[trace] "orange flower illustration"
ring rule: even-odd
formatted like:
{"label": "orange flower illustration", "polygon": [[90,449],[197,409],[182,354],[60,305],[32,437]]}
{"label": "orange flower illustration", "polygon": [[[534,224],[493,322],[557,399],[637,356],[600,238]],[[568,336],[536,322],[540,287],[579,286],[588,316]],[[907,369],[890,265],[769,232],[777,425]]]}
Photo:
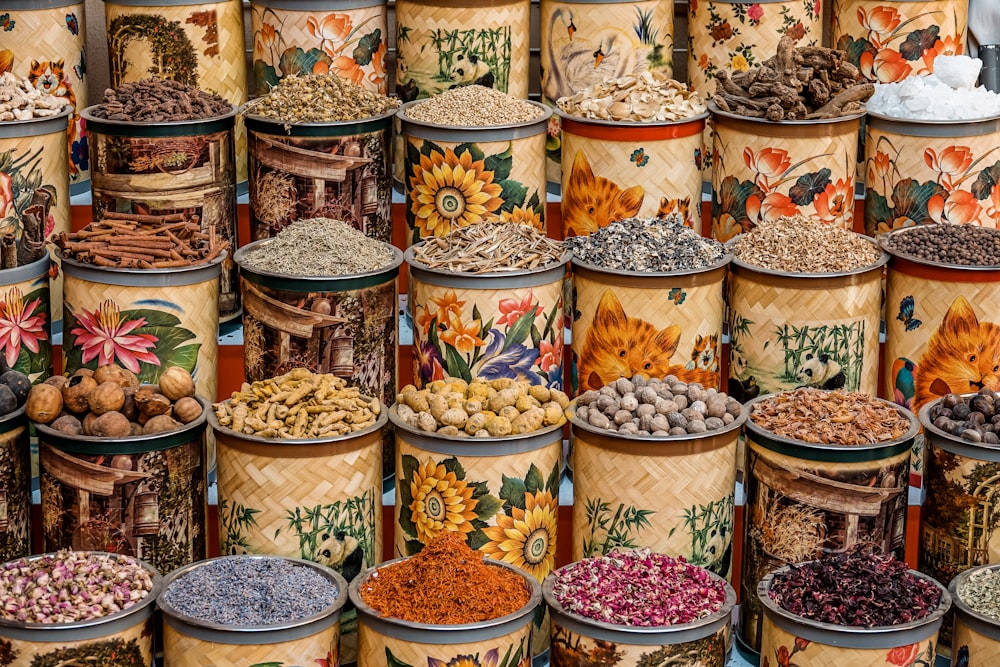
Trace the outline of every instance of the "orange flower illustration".
{"label": "orange flower illustration", "polygon": [[363,69],[352,57],[341,55],[333,58],[333,62],[329,67],[339,78],[347,80],[359,86],[363,84],[365,79],[365,73]]}
{"label": "orange flower illustration", "polygon": [[330,13],[319,22],[314,16],[307,17],[307,30],[314,37],[320,40],[320,47],[331,57],[339,56],[340,48],[336,48],[336,44],[345,40],[349,35],[353,27],[350,14]]}
{"label": "orange flower illustration", "polygon": [[899,667],[911,667],[921,652],[919,643],[915,643],[910,645],[892,648],[886,656],[886,661]]}
{"label": "orange flower illustration", "polygon": [[542,226],[541,216],[529,207],[525,207],[515,206],[513,210],[509,212],[503,210],[500,214],[500,220],[504,222],[510,222],[530,225],[536,229],[541,230]]}
{"label": "orange flower illustration", "polygon": [[888,83],[901,81],[910,75],[913,69],[909,62],[897,51],[890,49],[883,49],[874,56],[868,51],[863,52],[860,57],[859,67],[866,78],[883,83]]}
{"label": "orange flower illustration", "polygon": [[468,301],[462,300],[458,300],[455,290],[449,290],[440,297],[433,297],[429,300],[438,307],[438,311],[437,315],[439,323],[447,325],[451,322],[453,318],[457,320],[460,316],[463,308]]}
{"label": "orange flower illustration", "polygon": [[456,316],[451,323],[451,328],[444,332],[440,333],[439,337],[441,341],[453,347],[464,354],[470,354],[475,348],[485,345],[485,341],[479,337],[481,330],[481,320],[477,319],[472,320],[467,324],[463,324]]}
{"label": "orange flower illustration", "polygon": [[868,11],[863,7],[857,8],[857,18],[860,25],[869,32],[869,40],[878,49],[883,48],[894,31],[902,23],[902,18],[895,8],[884,6],[877,6]]}
{"label": "orange flower illustration", "polygon": [[953,178],[964,176],[973,163],[973,155],[971,150],[964,146],[948,146],[939,154],[931,147],[926,148],[923,155],[924,161],[928,167],[938,173],[938,182],[949,191],[958,185]]}
{"label": "orange flower illustration", "polygon": [[852,178],[846,178],[829,183],[823,191],[815,196],[813,203],[818,217],[824,222],[830,224],[838,224],[849,226],[853,219],[854,193],[854,183]]}
{"label": "orange flower illustration", "polygon": [[993,186],[990,192],[990,205],[987,210],[987,214],[994,222],[994,226],[1000,227],[1000,184],[998,184]]}
{"label": "orange flower illustration", "polygon": [[259,37],[255,43],[256,53],[261,54],[266,50],[271,48],[275,41],[276,37],[276,31],[274,26],[265,22],[261,26]]}
{"label": "orange flower illustration", "polygon": [[445,236],[456,226],[460,227],[479,222],[487,214],[496,212],[504,201],[500,198],[503,186],[493,182],[495,172],[485,169],[484,160],[474,160],[469,149],[464,150],[457,156],[452,148],[447,148],[443,154],[437,150],[432,151],[430,156],[421,154],[419,164],[413,166],[413,172],[409,179],[410,194],[413,201],[410,208],[421,236]]}
{"label": "orange flower illustration", "polygon": [[423,543],[428,543],[441,532],[447,530],[467,534],[473,531],[472,521],[477,517],[475,510],[478,501],[473,498],[474,489],[464,480],[459,480],[454,472],[448,472],[443,464],[436,464],[429,459],[417,467],[410,485],[412,500],[409,507],[413,514],[417,537]]}
{"label": "orange flower illustration", "polygon": [[751,220],[772,220],[782,217],[789,217],[800,214],[800,210],[788,195],[776,192],[766,195],[762,200],[754,194],[748,197],[746,203],[747,214]]}
{"label": "orange flower illustration", "polygon": [[956,190],[948,194],[947,199],[943,199],[941,195],[934,195],[928,201],[928,213],[935,222],[942,223],[965,224],[974,223],[979,224],[979,216],[982,211],[982,206],[971,192],[962,190]]}
{"label": "orange flower illustration", "polygon": [[876,151],[874,158],[871,158],[868,168],[872,171],[874,178],[882,182],[883,192],[886,188],[886,185],[891,176],[893,166],[887,153],[880,151]]}
{"label": "orange flower illustration", "polygon": [[558,499],[547,490],[524,494],[525,508],[512,507],[510,516],[499,512],[496,516],[497,524],[483,529],[484,534],[490,539],[481,549],[488,557],[509,563],[526,571],[541,582],[554,568],[556,553],[556,521],[558,510]]}
{"label": "orange flower illustration", "polygon": [[745,147],[743,154],[744,162],[755,174],[755,182],[764,192],[769,192],[772,181],[778,180],[791,166],[791,161],[788,156],[788,152],[782,149],[767,147],[756,153],[749,147]]}

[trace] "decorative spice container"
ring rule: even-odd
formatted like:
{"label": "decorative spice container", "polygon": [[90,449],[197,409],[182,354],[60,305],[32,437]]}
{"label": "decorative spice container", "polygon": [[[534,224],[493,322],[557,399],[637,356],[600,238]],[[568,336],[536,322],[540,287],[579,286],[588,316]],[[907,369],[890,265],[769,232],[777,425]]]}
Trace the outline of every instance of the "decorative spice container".
{"label": "decorative spice container", "polygon": [[[597,390],[623,376],[663,377],[671,375],[684,382],[697,382],[706,388],[720,388],[720,339],[725,308],[723,288],[731,256],[723,245],[684,227],[679,213],[668,219],[628,219],[613,223],[589,235],[566,240],[573,253],[572,358],[573,391]],[[643,333],[630,338],[631,329]]]}
{"label": "decorative spice container", "polygon": [[[113,120],[95,115],[104,104],[83,109],[82,114],[87,123],[93,168],[91,173],[93,220],[100,220],[109,212],[123,212],[141,215],[168,215],[181,213],[198,218],[204,232],[215,235],[232,248],[236,247],[236,158],[233,145],[235,111],[230,108],[222,115],[196,120],[143,122]],[[222,323],[239,317],[240,305],[235,264],[229,256],[220,268],[216,318]]]}
{"label": "decorative spice container", "polygon": [[27,78],[38,90],[68,99],[72,107],[66,141],[70,190],[74,195],[84,192],[88,189],[89,167],[86,132],[78,112],[88,105],[88,82],[85,51],[86,26],[84,2],[75,0],[56,0],[52,2],[39,2],[35,0],[10,0],[4,3],[4,11],[8,18],[3,22],[5,48],[0,49],[0,72],[10,71],[19,78]]}
{"label": "decorative spice container", "polygon": [[[64,432],[36,421],[35,427],[39,437],[42,532],[46,549],[97,549],[142,558],[158,570],[167,572],[207,556],[207,526],[206,400],[197,398],[202,410],[198,417],[176,429],[152,434],[115,437],[101,437]],[[29,415],[33,406],[29,396]]]}
{"label": "decorative spice container", "polygon": [[863,393],[831,392],[809,388],[763,396],[747,404],[750,414],[744,429],[746,444],[746,513],[741,572],[741,603],[737,637],[742,647],[751,652],[761,651],[762,611],[753,593],[765,575],[777,567],[811,560],[826,553],[841,552],[862,543],[876,552],[904,556],[907,503],[906,478],[910,447],[920,428],[915,417],[903,408]]}
{"label": "decorative spice container", "polygon": [[[1000,238],[1000,230],[972,225],[938,225],[934,224],[897,230],[880,236],[880,244],[890,255],[885,286],[886,332],[881,395],[917,413],[930,402],[948,393],[969,393],[984,386],[1000,391],[1000,380],[992,369],[1000,362],[1000,352],[989,345],[996,320],[991,315],[1000,296],[1000,252],[994,249],[995,240]],[[910,484],[919,488],[924,480],[925,440],[921,435],[915,442],[911,459]],[[974,364],[967,362],[964,350],[968,346],[984,349]]]}
{"label": "decorative spice container", "polygon": [[389,37],[387,3],[383,0],[335,0],[318,7],[292,0],[253,0],[251,7],[252,63],[255,82],[255,96],[265,95],[286,76],[329,72],[383,95],[389,91],[385,60]]}
{"label": "decorative spice container", "polygon": [[[92,551],[61,551],[8,562],[0,567],[0,576],[4,581],[4,606],[8,608],[20,606],[20,612],[6,611],[0,618],[0,642],[9,665],[74,663],[153,665],[153,604],[161,591],[161,576],[147,563],[130,557]],[[40,600],[46,594],[66,597],[60,611],[24,599],[37,594]],[[20,595],[12,592],[18,588],[27,592]]]}
{"label": "decorative spice container", "polygon": [[984,565],[966,570],[955,577],[948,586],[952,601],[955,622],[951,640],[953,664],[965,664],[971,667],[985,667],[1000,659],[1000,630],[996,604],[996,588],[999,580],[996,565]]}
{"label": "decorative spice container", "polygon": [[[649,71],[672,76],[673,14],[670,7],[656,0],[542,0],[539,10],[541,81],[542,101],[551,106],[560,98],[606,80]],[[559,118],[553,116],[550,120],[546,145],[546,169],[548,182],[559,183],[561,166]]]}
{"label": "decorative spice container", "polygon": [[[240,106],[248,100],[246,53],[244,45],[244,9],[241,3],[228,0],[213,2],[182,0],[111,0],[104,3],[104,13],[107,28],[111,86],[115,88],[126,82],[132,82],[153,76],[216,92],[235,106]],[[236,153],[234,182],[246,182],[246,138],[242,120],[237,118],[235,124],[230,126]]]}
{"label": "decorative spice container", "polygon": [[542,594],[553,619],[551,647],[552,664],[569,664],[579,656],[594,657],[612,647],[617,663],[640,664],[653,657],[662,664],[687,660],[694,656],[704,665],[724,665],[727,659],[732,610],[736,602],[736,593],[724,579],[703,569],[645,549],[617,549],[604,556],[589,558],[559,568],[543,582]]}
{"label": "decorative spice container", "polygon": [[[492,561],[469,549],[460,534],[448,532],[436,539],[419,555],[388,561],[361,574],[350,583],[350,598],[358,609],[360,639],[358,667],[375,667],[388,661],[395,665],[413,666],[454,662],[475,656],[484,663],[507,667],[528,664],[531,653],[532,618],[540,613],[541,586],[529,573],[509,563]],[[410,583],[393,593],[385,589],[382,580],[390,584],[404,576]]]}
{"label": "decorative spice container", "polygon": [[[756,597],[763,610],[763,637],[761,647],[761,665],[772,656],[781,664],[790,660],[801,667],[817,667],[833,664],[872,667],[895,665],[934,665],[942,620],[952,601],[948,591],[938,582],[906,567],[904,563],[891,558],[861,555],[861,560],[880,562],[861,571],[844,572],[844,565],[837,565],[838,573],[808,574],[819,563],[815,561],[798,566],[785,566],[765,576],[756,588]],[[801,601],[801,590],[784,589],[784,598],[774,599],[774,592],[784,578],[807,582],[817,601],[822,600],[826,604],[797,605],[808,617],[785,609],[781,605]],[[857,556],[842,553],[835,563]],[[877,607],[870,602],[875,595],[883,602]],[[834,591],[826,590],[831,582],[838,588]],[[891,579],[884,573],[885,569],[894,572]],[[837,620],[816,620],[813,615]]]}
{"label": "decorative spice container", "polygon": [[621,378],[604,387],[581,394],[569,408],[574,479],[572,559],[603,555],[617,546],[640,546],[685,557],[688,561],[729,579],[732,571],[737,442],[745,413],[738,402],[712,389],[706,390],[671,376],[661,379]]}
{"label": "decorative spice container", "polygon": [[164,661],[174,667],[198,667],[208,664],[225,664],[238,654],[241,661],[256,664],[339,664],[338,643],[340,613],[347,600],[347,582],[340,574],[317,563],[293,558],[242,555],[212,558],[177,569],[165,578],[162,593],[157,602],[163,617]]}
{"label": "decorative spice container", "polygon": [[403,180],[408,245],[428,237],[441,237],[456,229],[495,217],[544,229],[546,189],[545,170],[546,129],[552,110],[542,104],[518,99],[478,85],[449,90],[430,99],[405,103],[400,109],[402,166],[397,175]]}
{"label": "decorative spice container", "polygon": [[729,285],[729,309],[730,355],[728,393],[742,400],[803,386],[877,393],[883,269],[889,258],[873,239],[811,219],[798,216],[767,221],[729,243],[734,254]]}
{"label": "decorative spice container", "polygon": [[28,264],[14,268],[0,270],[0,307],[16,325],[18,335],[0,338],[0,351],[4,368],[17,370],[25,374],[34,383],[41,382],[52,374],[53,364],[51,326],[50,277],[49,273],[52,263],[48,251],[43,251],[40,258]]}
{"label": "decorative spice container", "polygon": [[[71,111],[64,108],[58,115],[23,121],[0,121],[0,211],[17,221],[15,232],[21,239],[21,246],[32,253],[31,262],[38,258],[34,255],[44,248],[44,241],[50,234],[70,230],[69,185],[65,136]],[[53,330],[60,331],[62,324],[62,277],[59,270],[60,260],[49,250],[55,261],[55,277],[50,282],[50,299]],[[31,189],[28,184],[38,182],[38,186]]]}
{"label": "decorative spice container", "polygon": [[29,427],[24,407],[22,406],[14,411],[0,418],[0,556],[4,561],[25,556],[31,553],[31,484],[32,474],[29,437]]}
{"label": "decorative spice container", "polygon": [[[302,558],[332,568],[349,581],[363,569],[382,561],[382,449],[388,418],[379,400],[360,396],[357,388],[347,388],[342,380],[332,375],[319,376],[300,369],[284,376],[254,383],[249,391],[242,391],[221,404],[208,416],[217,441],[218,460],[217,475],[220,524],[220,551],[224,554],[267,554]],[[341,615],[339,636],[341,661],[353,662],[356,655],[356,617],[351,604]],[[291,423],[286,433],[270,434],[268,430],[256,431],[254,427],[267,426],[263,421],[234,430],[259,411],[279,410],[279,403],[289,415],[281,424]],[[321,436],[323,412],[298,420],[297,415],[312,406],[344,409],[339,422],[328,423],[329,431]],[[296,404],[285,406],[283,400],[259,399],[253,390],[272,391],[271,396],[305,387],[312,385]],[[234,413],[242,407],[244,415]]]}

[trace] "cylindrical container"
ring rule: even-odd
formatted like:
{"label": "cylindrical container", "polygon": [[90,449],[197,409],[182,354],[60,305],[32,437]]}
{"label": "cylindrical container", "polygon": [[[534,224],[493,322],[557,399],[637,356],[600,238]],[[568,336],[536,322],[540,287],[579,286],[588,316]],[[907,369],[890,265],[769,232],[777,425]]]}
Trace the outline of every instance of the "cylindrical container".
{"label": "cylindrical container", "polygon": [[[58,116],[24,121],[0,121],[0,214],[15,219],[16,233],[29,248],[42,248],[50,235],[70,231],[70,198],[67,159],[65,147],[67,125],[71,110],[65,108]],[[57,277],[50,281],[50,299],[53,330],[60,331],[62,324],[62,278],[59,268],[61,261],[53,245],[48,252],[55,260]]]}
{"label": "cylindrical container", "polygon": [[577,118],[557,109],[562,131],[561,213],[564,236],[589,234],[617,220],[633,217],[665,217],[673,212],[683,214],[685,225],[701,232],[701,200],[702,186],[701,165],[702,139],[707,113],[672,122],[627,123]]}
{"label": "cylindrical container", "polygon": [[[937,400],[923,406],[919,413],[927,448],[925,477],[926,497],[923,504],[918,556],[918,569],[946,585],[958,574],[980,565],[1000,563],[1000,533],[995,532],[996,518],[993,502],[1000,497],[1000,448],[983,443],[975,443],[947,433],[934,426],[928,414]],[[941,645],[955,647],[949,626],[942,634]]]}
{"label": "cylindrical container", "polygon": [[[846,445],[814,443],[779,436],[758,426],[751,418],[746,420],[744,431],[746,442],[746,498],[740,585],[741,602],[737,638],[743,648],[769,656],[773,654],[761,644],[763,613],[755,592],[765,575],[778,567],[812,560],[826,553],[844,551],[859,543],[901,559],[904,555],[907,502],[906,479],[911,446],[919,430],[917,419],[903,408],[897,408],[899,414],[910,421],[909,429],[900,437],[870,445]],[[747,404],[751,414],[755,404],[771,397],[763,396]]]}
{"label": "cylindrical container", "polygon": [[[110,63],[110,81],[113,88],[127,82],[155,76],[176,81],[216,93],[238,107],[248,100],[247,59],[244,44],[244,6],[240,0],[220,0],[216,2],[202,2],[187,0],[105,0],[105,15]],[[237,183],[246,181],[246,137],[242,119],[237,119],[232,130],[237,158],[235,162]]]}
{"label": "cylindrical container", "polygon": [[712,223],[712,237],[724,241],[749,230],[760,221],[801,214],[849,229],[853,226],[858,133],[863,112],[832,119],[772,122],[765,119],[746,117],[723,111],[710,102],[714,132]]}
{"label": "cylindrical container", "polygon": [[864,392],[875,396],[879,385],[878,372],[883,270],[889,256],[883,251],[875,263],[853,270],[834,273],[795,273],[769,270],[734,258],[731,267],[729,301],[730,360],[727,393],[741,400],[749,400],[756,396],[806,386]]}
{"label": "cylindrical container", "polygon": [[466,274],[428,267],[416,260],[412,249],[404,253],[409,271],[409,306],[414,322],[413,382],[418,388],[444,377],[461,377],[469,381],[476,376],[526,378],[532,383],[559,389],[563,388],[563,295],[570,254],[566,252],[558,262],[533,269]]}
{"label": "cylindrical container", "polygon": [[[800,667],[824,667],[830,665],[849,665],[853,667],[882,667],[888,665],[935,665],[938,635],[943,617],[951,605],[951,598],[943,586],[934,581],[941,592],[940,602],[928,616],[920,620],[891,626],[851,627],[804,619],[780,608],[768,595],[774,572],[766,576],[755,589],[754,597],[763,610],[763,625],[764,631],[761,649],[761,656],[789,656],[790,660],[780,664],[794,664]],[[920,577],[921,573],[910,571],[913,576]],[[762,657],[761,665],[766,664],[767,657]]]}
{"label": "cylindrical container", "polygon": [[46,425],[35,424],[39,440],[41,477],[42,531],[46,550],[70,548],[77,550],[97,549],[134,556],[147,561],[159,571],[168,572],[207,556],[207,518],[206,411],[210,408],[208,402],[200,398],[204,411],[199,418],[174,431],[116,439],[71,435],[57,431]]}
{"label": "cylindrical container", "polygon": [[40,382],[52,375],[53,369],[51,326],[50,280],[49,273],[52,262],[47,251],[40,259],[26,265],[0,271],[0,322],[7,330],[6,335],[0,336],[0,355],[8,368],[22,372],[34,383]]}
{"label": "cylindrical container", "polygon": [[[573,319],[572,356],[574,367],[571,375],[573,393],[599,389],[621,377],[631,378],[637,375],[661,378],[671,374],[684,382],[699,382],[706,388],[720,388],[720,344],[725,307],[723,287],[731,255],[727,254],[721,260],[708,267],[681,271],[640,273],[603,268],[580,260],[573,260]],[[631,327],[640,327],[649,333],[630,341],[631,347],[625,350],[608,347]]]}
{"label": "cylindrical container", "polygon": [[[246,254],[268,241],[263,239],[244,246],[235,253],[239,265],[243,298],[244,378],[251,382],[277,376],[299,365],[321,373],[331,373],[345,379],[364,394],[375,397],[387,404],[392,403],[396,394],[398,349],[397,278],[403,257],[398,249],[392,248],[394,259],[389,265],[366,273],[336,276],[299,276],[278,274],[245,265]],[[393,461],[391,432],[384,431],[383,478],[391,478]]]}
{"label": "cylindrical container", "polygon": [[[233,148],[233,125],[236,111],[216,118],[160,123],[134,123],[95,118],[89,108],[81,112],[87,123],[93,164],[92,175],[92,212],[94,221],[100,220],[105,211],[131,212],[158,215],[181,213],[197,215],[205,233],[215,233],[221,242],[228,242],[231,249],[237,246],[237,223],[235,173],[237,160]],[[237,270],[230,252],[222,263],[217,300],[218,320],[225,322],[239,317],[240,306]]]}
{"label": "cylindrical container", "polygon": [[[543,102],[553,106],[560,97],[568,96],[608,78],[617,78],[643,71],[655,71],[670,76],[673,70],[671,54],[673,46],[673,5],[659,0],[541,0],[539,11],[541,90]],[[546,168],[548,182],[561,183],[559,117],[551,120],[546,146]]]}
{"label": "cylindrical container", "polygon": [[89,177],[89,163],[86,132],[78,112],[88,105],[88,90],[85,45],[86,34],[85,3],[78,0],[10,0],[4,3],[4,11],[9,16],[3,23],[4,44],[0,51],[0,72],[10,71],[22,79],[27,78],[38,90],[67,99],[72,103],[73,110],[69,121],[67,137],[67,155],[70,190],[74,195],[86,191]]}
{"label": "cylindrical container", "polygon": [[1000,117],[977,120],[945,121],[902,120],[869,112],[866,118],[865,165],[865,231],[872,236],[900,227],[933,223],[972,224],[996,228],[1000,217],[1000,186],[996,186],[990,170],[1000,157],[992,156],[1000,142]]}
{"label": "cylindrical container", "polygon": [[[429,664],[477,665],[496,664],[502,667],[515,667],[530,664],[532,621],[541,601],[541,585],[529,574],[508,563],[498,562],[490,565],[511,569],[521,574],[530,593],[529,601],[518,611],[492,620],[456,625],[419,623],[381,615],[365,602],[360,595],[360,588],[366,579],[377,574],[378,568],[369,570],[355,578],[350,585],[350,599],[357,607],[359,622],[359,640],[358,667],[377,667],[385,664],[414,666]],[[384,562],[381,567],[392,565],[398,560]]]}
{"label": "cylindrical container", "polygon": [[[952,265],[900,254],[888,242],[893,234],[906,232],[902,230],[882,236],[882,245],[890,254],[885,287],[886,331],[881,395],[917,413],[929,402],[949,391],[956,393],[974,392],[984,385],[1000,391],[1000,380],[992,369],[1000,360],[1000,353],[991,342],[996,328],[995,304],[1000,303],[1000,269]],[[915,441],[910,473],[910,485],[920,488],[924,474],[925,444],[923,435]],[[975,365],[968,365],[964,350],[969,345],[984,351]]]}
{"label": "cylindrical container", "polygon": [[865,80],[882,83],[896,82],[912,75],[924,75],[932,73],[934,60],[938,55],[960,55],[965,53],[969,4],[967,0],[834,0],[832,16],[832,44],[847,52],[849,61],[858,66]]}
{"label": "cylindrical container", "polygon": [[[30,665],[93,664],[152,665],[154,661],[153,639],[154,629],[154,604],[162,588],[162,578],[148,563],[142,562],[142,566],[151,574],[153,585],[147,596],[127,609],[94,619],[69,623],[24,623],[0,618],[0,642],[5,658],[5,664],[14,667],[26,667]],[[112,663],[114,655],[119,659]]]}
{"label": "cylindrical container", "polygon": [[1000,620],[982,613],[972,608],[962,597],[961,591],[971,577],[981,576],[985,573],[992,578],[996,577],[997,564],[981,566],[966,570],[954,577],[948,587],[952,600],[952,610],[954,614],[954,622],[951,645],[952,660],[951,664],[955,667],[962,665],[969,667],[989,667],[1000,662]]}
{"label": "cylindrical container", "polygon": [[387,243],[391,242],[391,151],[393,110],[381,115],[354,121],[299,124],[250,115],[245,120],[248,132],[250,227],[252,241],[272,237],[291,222],[302,218],[327,217],[344,221],[369,236]]}
{"label": "cylindrical container", "polygon": [[[161,596],[157,603],[163,617],[164,664],[173,667],[201,667],[205,665],[247,664],[276,665],[312,664],[339,665],[337,649],[341,611],[348,599],[347,593],[348,583],[339,573],[313,562],[292,558],[285,558],[296,565],[313,570],[332,582],[339,589],[336,601],[320,612],[297,620],[265,625],[225,625],[196,618],[180,611]],[[169,591],[171,585],[200,568],[220,560],[209,559],[177,569],[164,579],[163,592]]]}
{"label": "cylindrical container", "polygon": [[408,245],[428,237],[444,236],[453,229],[477,223],[494,216],[544,229],[544,212],[546,197],[545,158],[546,129],[552,110],[537,102],[531,102],[541,112],[535,119],[511,124],[480,127],[441,125],[409,118],[405,111],[418,101],[404,104],[398,114],[402,129],[403,173]]}
{"label": "cylindrical container", "polygon": [[731,578],[733,561],[734,501],[738,439],[747,414],[745,408],[739,417],[722,429],[686,436],[631,436],[593,427],[572,415],[573,463],[573,511],[572,560],[601,555],[620,545],[648,547],[659,553],[684,556],[690,563],[701,566],[727,579]]}
{"label": "cylindrical container", "polygon": [[[561,476],[562,426],[553,426],[520,435],[482,438],[459,438],[422,431],[401,420],[394,406],[389,412],[396,434],[396,456],[395,549],[398,554],[414,555],[444,530],[462,532],[469,545],[485,553],[486,557],[516,565],[540,583],[555,568],[559,486]],[[548,647],[547,617],[536,616],[531,653],[537,656]],[[362,645],[358,662],[365,651]]]}
{"label": "cylindrical container", "polygon": [[[26,556],[31,553],[31,482],[32,474],[30,457],[29,426],[24,406],[0,418],[0,559],[5,561]],[[0,625],[0,637],[4,630]]]}
{"label": "cylindrical container", "polygon": [[626,626],[598,621],[567,610],[554,596],[553,591],[557,571],[543,583],[542,594],[552,619],[551,638],[551,665],[573,665],[581,656],[592,656],[603,653],[607,646],[613,646],[618,663],[640,665],[652,655],[661,665],[688,664],[693,657],[698,661],[692,664],[723,665],[727,662],[727,645],[729,641],[732,611],[736,603],[736,593],[729,583],[725,584],[726,600],[718,611],[688,623],[674,625],[644,626]]}
{"label": "cylindrical container", "polygon": [[[248,435],[220,426],[213,412],[208,417],[216,436],[218,460],[217,474],[221,554],[247,553],[289,556],[317,562],[340,573],[348,582],[362,570],[382,562],[382,482],[383,478],[382,445],[388,419],[385,407],[374,426],[341,437],[307,439],[276,439]],[[341,613],[339,637],[341,662],[354,662],[357,651],[357,620],[353,608]]]}
{"label": "cylindrical container", "polygon": [[318,5],[308,0],[252,0],[251,7],[252,65],[255,82],[255,96],[265,95],[285,76],[316,74],[331,72],[369,90],[383,94],[388,92],[385,57],[388,44],[388,12],[386,0],[335,0]]}

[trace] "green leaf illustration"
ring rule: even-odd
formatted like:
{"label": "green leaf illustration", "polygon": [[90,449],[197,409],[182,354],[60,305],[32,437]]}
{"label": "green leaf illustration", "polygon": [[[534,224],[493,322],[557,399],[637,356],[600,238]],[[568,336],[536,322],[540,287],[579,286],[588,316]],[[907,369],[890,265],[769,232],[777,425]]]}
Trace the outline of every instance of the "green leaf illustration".
{"label": "green leaf illustration", "polygon": [[[487,160],[488,158],[486,157],[478,143],[472,142],[468,142],[457,145],[454,149],[455,156],[461,156],[464,152],[468,151],[474,161]],[[445,152],[443,148],[438,147],[441,153]],[[495,174],[494,179],[495,180],[499,179]]]}
{"label": "green leaf illustration", "polygon": [[503,503],[499,498],[491,495],[482,495],[478,500],[475,510],[478,517],[485,521],[493,517],[500,509]]}
{"label": "green leaf illustration", "polygon": [[466,541],[470,548],[477,551],[483,548],[490,540],[483,531],[483,530],[479,529],[469,533],[467,536]]}
{"label": "green leaf illustration", "polygon": [[514,210],[515,206],[523,206],[529,189],[520,183],[513,180],[507,179],[499,181],[502,188],[501,197],[504,201],[500,210],[510,212]]}
{"label": "green leaf illustration", "polygon": [[512,345],[523,343],[528,338],[535,319],[535,303],[532,307],[515,322],[508,330],[506,339],[504,342],[503,351],[508,350]]}
{"label": "green leaf illustration", "polygon": [[899,52],[907,61],[915,61],[921,58],[925,51],[933,47],[937,40],[940,30],[939,26],[933,25],[921,30],[916,30],[908,34],[906,38],[899,48]]}
{"label": "green leaf illustration", "polygon": [[445,468],[447,472],[454,472],[456,476],[456,479],[464,480],[466,475],[464,468],[459,460],[453,456],[440,462]]}
{"label": "green leaf illustration", "polygon": [[395,657],[388,646],[385,649],[386,658],[387,662],[387,667],[413,667],[405,662]]}
{"label": "green leaf illustration", "polygon": [[536,465],[532,463],[525,478],[525,487],[528,492],[533,493],[544,489],[545,481],[542,477],[541,472]]}
{"label": "green leaf illustration", "polygon": [[375,29],[370,33],[361,37],[352,54],[353,58],[358,65],[365,66],[371,63],[373,55],[378,49],[381,42],[381,29]]}
{"label": "green leaf illustration", "polygon": [[424,544],[418,540],[412,539],[414,540],[405,540],[405,553],[400,555],[413,555],[423,550]]}
{"label": "green leaf illustration", "polygon": [[558,495],[560,483],[560,467],[558,461],[552,468],[546,481],[546,489],[555,496],[557,497]]}
{"label": "green leaf illustration", "polygon": [[[484,166],[486,170],[493,172],[494,182],[502,182],[509,178],[512,166],[512,143],[508,143],[507,148],[501,153],[491,155],[484,158]],[[521,194],[520,202],[523,202],[526,192],[525,188],[525,194]]]}
{"label": "green leaf illustration", "polygon": [[525,508],[525,494],[526,490],[524,481],[515,477],[509,477],[503,474],[501,488],[498,494],[510,507]]}
{"label": "green leaf illustration", "polygon": [[453,346],[449,345],[444,345],[445,357],[445,364],[447,372],[451,376],[461,377],[467,382],[472,382],[472,375],[468,364]]}

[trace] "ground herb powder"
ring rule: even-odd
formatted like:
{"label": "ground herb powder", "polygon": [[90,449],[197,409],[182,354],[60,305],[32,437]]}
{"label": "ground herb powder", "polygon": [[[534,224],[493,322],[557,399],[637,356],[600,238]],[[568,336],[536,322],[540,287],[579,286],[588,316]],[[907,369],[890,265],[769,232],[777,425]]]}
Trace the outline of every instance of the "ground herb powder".
{"label": "ground herb powder", "polygon": [[370,238],[343,221],[320,217],[295,221],[279,232],[274,238],[255,247],[244,255],[242,264],[254,269],[287,275],[306,276],[334,276],[367,273],[389,265],[394,257],[389,245],[375,239]]}
{"label": "ground herb powder", "polygon": [[359,592],[364,602],[382,615],[418,623],[449,625],[473,623],[494,619],[517,611],[528,603],[530,595],[522,576],[512,570],[485,562],[482,553],[467,546],[463,534],[447,532],[439,535],[417,554],[399,562],[380,567],[361,584]]}

